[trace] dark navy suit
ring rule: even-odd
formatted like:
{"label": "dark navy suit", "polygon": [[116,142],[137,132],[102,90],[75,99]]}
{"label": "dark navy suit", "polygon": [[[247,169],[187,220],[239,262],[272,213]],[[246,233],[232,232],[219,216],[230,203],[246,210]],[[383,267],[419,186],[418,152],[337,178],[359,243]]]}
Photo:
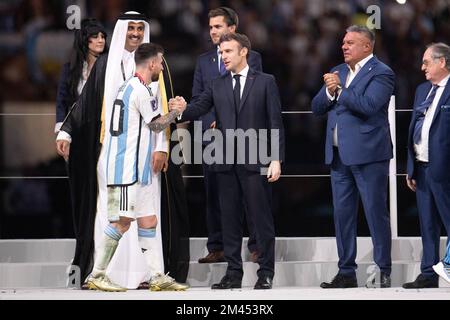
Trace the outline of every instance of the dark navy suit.
{"label": "dark navy suit", "polygon": [[[210,169],[207,164],[203,164],[204,180],[206,195],[206,213],[208,237],[207,246],[209,252],[223,251],[223,246],[220,208],[216,173]],[[220,76],[219,70],[219,66],[217,49],[216,48],[199,56],[196,64],[193,82],[192,95],[191,103],[197,101],[201,94],[210,84],[212,80]],[[261,58],[260,53],[251,50],[248,59],[248,63],[251,68],[257,71],[262,71]],[[249,236],[248,247],[251,252],[257,251],[257,247],[253,224],[250,220],[246,212],[247,223],[249,231]],[[215,119],[214,110],[212,110],[198,119],[202,121],[202,131],[208,130]]]}
{"label": "dark navy suit", "polygon": [[423,253],[421,265],[421,271],[423,275],[430,277],[437,277],[432,268],[433,265],[439,263],[439,242],[441,229],[440,219],[449,235],[450,230],[450,171],[449,167],[450,161],[450,81],[448,81],[438,102],[429,133],[429,138],[428,163],[423,163],[416,161],[416,154],[414,149],[413,134],[416,121],[418,114],[417,109],[422,102],[426,99],[432,87],[431,83],[428,81],[418,86],[416,90],[413,113],[409,129],[408,142],[408,152],[407,171],[408,177],[416,180],[416,194],[423,248]]}
{"label": "dark navy suit", "polygon": [[[325,150],[326,164],[331,165],[331,182],[332,186],[336,237],[339,259],[339,273],[349,276],[355,276],[356,264],[357,213],[358,209],[358,196],[360,194],[374,246],[374,261],[384,273],[389,275],[391,271],[391,237],[389,215],[387,208],[387,191],[389,160],[393,155],[388,120],[388,106],[394,87],[395,76],[392,70],[373,56],[359,71],[348,87],[343,89],[338,98],[331,101],[327,98],[325,85],[314,98],[312,102],[312,111],[318,115],[328,114]],[[341,64],[330,71],[339,71],[340,82],[344,88],[349,71],[347,64]],[[333,130],[337,123],[338,147],[333,147]]]}
{"label": "dark navy suit", "polygon": [[[266,176],[261,174],[261,167],[268,167],[268,163],[263,163],[259,156],[254,164],[247,161],[243,164],[220,163],[211,165],[211,169],[217,173],[225,258],[228,263],[227,274],[233,278],[242,278],[243,274],[241,253],[243,226],[243,215],[241,209],[242,197],[246,203],[249,215],[254,224],[259,253],[258,262],[260,266],[258,273],[259,277],[274,277],[274,256],[275,234],[273,218],[271,210],[271,188]],[[225,138],[227,129],[241,129],[245,132],[249,129],[277,129],[279,134],[271,137],[279,144],[279,155],[272,155],[274,159],[284,160],[284,130],[281,117],[281,109],[278,89],[274,77],[254,70],[250,67],[240,101],[239,112],[234,111],[234,100],[231,74],[228,73],[211,81],[211,83],[196,101],[188,106],[184,112],[181,121],[194,120],[214,109],[217,123],[216,127]],[[255,144],[265,144],[269,151],[269,145],[272,139],[257,134]],[[238,156],[238,160],[242,156],[249,160],[249,143]],[[227,150],[224,146],[223,153],[223,159],[227,158]]]}

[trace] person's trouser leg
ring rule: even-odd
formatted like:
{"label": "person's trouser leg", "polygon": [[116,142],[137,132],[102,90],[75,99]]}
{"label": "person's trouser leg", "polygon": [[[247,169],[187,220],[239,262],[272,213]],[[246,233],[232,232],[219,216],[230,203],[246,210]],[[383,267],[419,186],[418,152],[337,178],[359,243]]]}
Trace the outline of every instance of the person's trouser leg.
{"label": "person's trouser leg", "polygon": [[258,262],[260,267],[258,270],[258,277],[268,277],[273,278],[274,274],[274,270],[275,234],[275,230],[273,217],[271,208],[272,190],[270,183],[267,181],[267,177],[257,172],[247,171],[243,166],[238,168],[238,176],[241,183],[244,197],[248,210],[248,214],[254,223],[259,253]]}
{"label": "person's trouser leg", "polygon": [[371,235],[374,251],[373,250],[374,261],[384,274],[390,275],[392,266],[391,255],[391,239],[390,218],[387,206],[387,194],[388,180],[389,160],[356,166],[352,166],[352,170],[362,201],[366,218]]}
{"label": "person's trouser leg", "polygon": [[249,237],[247,245],[248,249],[251,253],[258,253],[257,237],[256,232],[255,222],[253,221],[251,216],[248,211],[248,206],[245,201],[245,198],[243,201],[243,209],[245,213],[245,216]]}
{"label": "person's trouser leg", "polygon": [[427,165],[417,164],[416,177],[416,195],[422,242],[423,248],[423,252],[421,264],[421,273],[428,277],[435,277],[436,275],[431,267],[439,262],[439,255],[440,229],[439,214],[436,206],[434,197],[428,181],[429,178],[427,173],[428,169]]}
{"label": "person's trouser leg", "polygon": [[217,173],[220,199],[222,227],[223,233],[224,253],[225,259],[228,264],[227,271],[227,275],[233,278],[242,278],[243,274],[241,251],[243,232],[243,218],[242,211],[240,208],[242,201],[241,199],[242,189],[234,167],[231,171]]}
{"label": "person's trouser leg", "polygon": [[[428,182],[434,198],[437,209],[438,214],[446,231],[448,238],[450,234],[450,181],[436,181],[429,177],[428,178]],[[447,237],[447,253],[445,256],[444,260],[448,265],[450,262],[450,243]]]}
{"label": "person's trouser leg", "polygon": [[204,179],[206,195],[206,215],[208,238],[207,242],[207,246],[208,252],[212,252],[223,251],[223,241],[221,219],[221,215],[219,199],[219,194],[217,182],[217,174],[209,169],[209,165],[203,164]]}
{"label": "person's trouser leg", "polygon": [[357,245],[356,241],[357,237],[357,223],[358,201],[358,191],[352,174],[350,168],[342,163],[337,148],[333,148],[334,152],[333,162],[331,166],[331,182],[333,198],[334,214],[334,220],[338,253],[339,259],[338,263],[339,273],[350,276],[356,276],[356,271],[357,266],[355,261],[357,250]]}

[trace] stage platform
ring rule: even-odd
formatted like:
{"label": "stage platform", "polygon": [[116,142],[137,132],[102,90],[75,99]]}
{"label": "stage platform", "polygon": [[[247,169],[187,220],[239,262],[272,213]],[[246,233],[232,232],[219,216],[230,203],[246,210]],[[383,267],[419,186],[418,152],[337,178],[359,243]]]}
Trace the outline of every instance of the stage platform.
{"label": "stage platform", "polygon": [[[372,258],[373,251],[371,239],[364,237],[358,238],[357,273],[358,283],[361,288],[348,290],[322,290],[318,288],[321,282],[331,280],[337,272],[337,251],[334,238],[277,238],[275,252],[276,258],[274,290],[266,292],[253,291],[252,288],[257,279],[256,272],[258,265],[250,261],[245,238],[242,248],[244,267],[243,290],[221,292],[208,289],[214,283],[219,281],[226,271],[226,263],[200,264],[196,260],[206,254],[206,238],[190,238],[190,267],[187,282],[191,287],[188,293],[152,293],[133,290],[123,294],[112,294],[80,291],[67,289],[67,271],[73,256],[75,244],[74,239],[0,240],[0,287],[2,298],[15,299],[38,299],[43,296],[50,300],[54,294],[60,299],[115,299],[119,297],[126,299],[282,299],[414,299],[418,293],[417,299],[450,299],[450,285],[441,280],[439,289],[418,291],[402,290],[401,286],[404,282],[413,281],[420,272],[420,260],[422,252],[421,239],[417,237],[404,237],[393,239],[392,246],[392,289],[369,289],[363,288],[368,277],[373,273],[374,265]],[[441,257],[446,247],[446,237],[441,239]]]}
{"label": "stage platform", "polygon": [[258,300],[262,301],[273,300],[450,300],[450,288],[423,289],[417,290],[408,290],[401,288],[377,289],[358,288],[350,289],[332,289],[326,290],[315,287],[276,287],[271,290],[253,290],[252,287],[244,287],[243,289],[223,290],[212,290],[208,288],[192,288],[184,292],[151,292],[147,290],[130,290],[123,292],[108,293],[96,291],[68,289],[30,289],[8,290],[0,290],[0,300],[116,300],[195,300],[204,301],[219,300],[223,301],[240,300]]}

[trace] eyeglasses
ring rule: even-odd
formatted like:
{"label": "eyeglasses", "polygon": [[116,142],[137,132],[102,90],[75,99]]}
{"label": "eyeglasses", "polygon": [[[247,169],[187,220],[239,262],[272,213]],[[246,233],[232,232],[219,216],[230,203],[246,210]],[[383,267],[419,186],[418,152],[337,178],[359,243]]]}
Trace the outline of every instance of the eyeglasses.
{"label": "eyeglasses", "polygon": [[[429,60],[423,60],[422,63],[423,66],[428,67],[431,63],[431,61]],[[443,58],[443,56],[439,56],[437,57],[432,57],[432,61],[438,60],[442,58]]]}

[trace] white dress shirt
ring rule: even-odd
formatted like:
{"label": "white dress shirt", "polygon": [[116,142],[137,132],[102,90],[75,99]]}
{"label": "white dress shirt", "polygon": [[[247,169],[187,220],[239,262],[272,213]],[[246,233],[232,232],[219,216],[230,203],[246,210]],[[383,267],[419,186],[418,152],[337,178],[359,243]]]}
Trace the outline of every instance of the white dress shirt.
{"label": "white dress shirt", "polygon": [[[353,71],[349,65],[348,67],[349,71],[347,77],[345,85],[345,88],[348,88],[353,80],[366,63],[373,57],[373,54],[370,54],[370,55],[360,61],[355,65],[355,69]],[[337,123],[333,131],[333,146],[338,146],[337,129]],[[339,100],[340,91],[337,96],[333,96],[329,93],[328,89],[326,89],[326,93],[329,100],[333,101],[335,99]]]}
{"label": "white dress shirt", "polygon": [[241,76],[239,77],[240,83],[240,97],[242,97],[243,92],[245,84],[249,69],[249,67],[250,66],[246,65],[247,66],[238,73],[231,72],[232,80],[232,85],[233,89],[234,89],[236,81],[234,78],[234,75],[238,74]]}
{"label": "white dress shirt", "polygon": [[220,73],[220,63],[221,59],[220,48],[221,47],[217,46],[217,53],[218,59],[217,64],[218,62],[218,69]]}
{"label": "white dress shirt", "polygon": [[[437,105],[442,95],[446,85],[450,77],[448,74],[444,79],[439,82],[438,85],[439,86],[436,90],[436,94],[431,105],[426,112],[425,115],[421,133],[421,140],[419,144],[414,144],[414,148],[416,156],[417,161],[428,162],[429,160],[429,133],[434,117],[436,111]],[[432,89],[431,89],[426,97],[428,97]]]}
{"label": "white dress shirt", "polygon": [[124,68],[125,74],[125,80],[123,81],[127,80],[133,76],[134,76],[135,70],[134,51],[132,52],[130,52],[125,49],[124,51],[122,60]]}

